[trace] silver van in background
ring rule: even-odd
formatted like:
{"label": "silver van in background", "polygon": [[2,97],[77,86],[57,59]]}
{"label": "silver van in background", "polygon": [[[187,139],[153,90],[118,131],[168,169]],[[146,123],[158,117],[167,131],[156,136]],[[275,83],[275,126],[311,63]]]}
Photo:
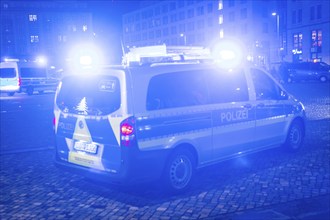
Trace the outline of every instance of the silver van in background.
{"label": "silver van in background", "polygon": [[8,93],[9,96],[13,96],[15,93],[20,91],[21,80],[19,75],[18,66],[16,62],[1,62],[0,65],[0,92],[7,93]]}

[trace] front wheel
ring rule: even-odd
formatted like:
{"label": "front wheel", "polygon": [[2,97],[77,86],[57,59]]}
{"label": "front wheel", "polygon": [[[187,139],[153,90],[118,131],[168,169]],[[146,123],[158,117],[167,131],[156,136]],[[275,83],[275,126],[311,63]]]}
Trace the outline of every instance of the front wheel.
{"label": "front wheel", "polygon": [[284,145],[287,150],[293,152],[297,151],[302,147],[304,135],[304,127],[302,122],[298,121],[294,121],[291,125],[287,135],[287,137],[286,141]]}
{"label": "front wheel", "polygon": [[167,164],[165,169],[164,174],[165,183],[167,187],[171,192],[175,192],[177,193],[185,191],[190,185],[192,181],[194,175],[195,167],[195,163],[194,158],[191,152],[187,150],[178,150],[173,153],[170,157]]}

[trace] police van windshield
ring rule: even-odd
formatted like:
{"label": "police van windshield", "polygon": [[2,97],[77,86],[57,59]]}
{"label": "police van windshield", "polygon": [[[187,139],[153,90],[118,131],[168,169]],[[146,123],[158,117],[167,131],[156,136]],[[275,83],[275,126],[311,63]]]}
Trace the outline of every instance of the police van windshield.
{"label": "police van windshield", "polygon": [[0,68],[0,77],[3,78],[14,78],[16,77],[16,73],[15,68]]}
{"label": "police van windshield", "polygon": [[118,78],[109,76],[95,77],[68,76],[62,80],[62,84],[57,97],[56,102],[57,106],[64,112],[69,113],[87,115],[96,115],[100,116],[109,114],[119,109],[121,104],[120,97],[120,87]]}

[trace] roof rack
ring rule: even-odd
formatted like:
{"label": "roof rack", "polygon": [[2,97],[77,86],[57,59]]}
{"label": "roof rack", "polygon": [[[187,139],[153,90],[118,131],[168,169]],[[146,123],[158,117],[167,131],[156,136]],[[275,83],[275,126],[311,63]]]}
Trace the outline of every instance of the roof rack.
{"label": "roof rack", "polygon": [[129,52],[124,55],[122,61],[122,65],[133,66],[137,66],[146,65],[157,63],[162,63],[185,62],[204,62],[208,60],[212,60],[210,50],[207,48],[195,46],[167,46],[165,44],[161,45],[150,46],[140,47],[135,47],[129,48]]}

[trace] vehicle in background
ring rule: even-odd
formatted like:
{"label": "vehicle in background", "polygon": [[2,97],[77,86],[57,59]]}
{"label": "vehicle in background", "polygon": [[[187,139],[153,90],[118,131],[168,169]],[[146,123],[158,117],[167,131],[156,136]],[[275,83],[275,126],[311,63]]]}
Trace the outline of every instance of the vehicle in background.
{"label": "vehicle in background", "polygon": [[53,69],[49,68],[46,64],[37,60],[35,61],[21,61],[17,59],[12,59],[1,62],[1,82],[1,92],[6,92],[9,96],[13,96],[17,91],[17,93],[24,92],[31,96],[36,90],[40,94],[47,90],[56,91],[57,86],[59,82],[59,78],[57,73]]}
{"label": "vehicle in background", "polygon": [[308,62],[292,63],[288,63],[284,62],[279,69],[283,81],[289,83],[293,82],[306,81],[314,80],[322,82],[326,82],[330,80],[330,66],[327,64],[323,62]]}
{"label": "vehicle in background", "polygon": [[21,85],[20,90],[21,92],[25,92],[29,95],[31,95],[36,91],[41,94],[45,91],[48,90],[56,91],[57,86],[59,82],[59,79],[49,73],[48,67],[37,62],[19,62],[18,64],[19,72],[21,79]]}
{"label": "vehicle in background", "polygon": [[21,80],[20,79],[18,68],[18,66],[16,62],[1,62],[0,65],[0,92],[7,93],[8,93],[9,96],[13,96],[15,93],[20,91]]}

